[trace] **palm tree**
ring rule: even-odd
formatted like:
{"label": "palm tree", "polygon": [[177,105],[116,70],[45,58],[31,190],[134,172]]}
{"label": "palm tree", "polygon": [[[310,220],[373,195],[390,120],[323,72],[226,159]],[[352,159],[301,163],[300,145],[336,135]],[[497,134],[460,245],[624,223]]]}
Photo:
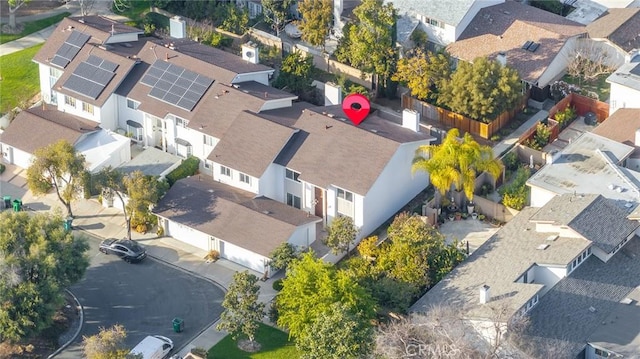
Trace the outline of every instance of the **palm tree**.
{"label": "palm tree", "polygon": [[472,201],[474,193],[474,183],[477,176],[484,171],[488,172],[493,178],[497,178],[502,172],[502,164],[500,160],[494,157],[491,147],[478,144],[468,132],[459,140],[459,130],[455,127],[448,132],[441,145],[426,145],[418,147],[412,166],[412,172],[421,171],[427,172],[430,176],[430,181],[442,196],[453,187],[457,190],[463,190],[468,200]]}

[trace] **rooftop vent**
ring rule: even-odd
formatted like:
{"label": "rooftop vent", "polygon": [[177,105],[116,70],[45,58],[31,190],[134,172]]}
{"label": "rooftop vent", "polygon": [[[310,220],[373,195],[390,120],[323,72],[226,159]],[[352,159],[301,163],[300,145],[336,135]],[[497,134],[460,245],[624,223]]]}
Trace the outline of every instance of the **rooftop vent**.
{"label": "rooftop vent", "polygon": [[485,304],[490,301],[490,288],[489,286],[485,284],[486,285],[481,286],[479,290],[479,298],[480,304]]}
{"label": "rooftop vent", "polygon": [[633,300],[630,298],[626,297],[619,302],[622,304],[628,305],[632,304]]}
{"label": "rooftop vent", "polygon": [[264,213],[262,214],[269,215],[271,212],[270,211],[266,210],[261,212]]}
{"label": "rooftop vent", "polygon": [[548,244],[540,244],[537,248],[537,250],[543,250],[547,249],[550,245]]}
{"label": "rooftop vent", "polygon": [[540,44],[533,41],[526,41],[521,48],[524,50],[530,51],[531,52],[535,52],[540,45]]}
{"label": "rooftop vent", "polygon": [[549,241],[554,241],[560,236],[556,235],[551,235],[547,237],[546,240]]}
{"label": "rooftop vent", "polygon": [[595,308],[592,306],[591,305],[588,309],[591,313],[595,313],[597,311],[596,308]]}

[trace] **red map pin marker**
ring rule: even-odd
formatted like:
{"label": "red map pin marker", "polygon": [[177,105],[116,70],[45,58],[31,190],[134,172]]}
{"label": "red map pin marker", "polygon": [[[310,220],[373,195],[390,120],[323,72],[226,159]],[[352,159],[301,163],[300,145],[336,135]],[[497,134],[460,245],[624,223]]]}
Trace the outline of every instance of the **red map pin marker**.
{"label": "red map pin marker", "polygon": [[359,94],[350,94],[343,100],[342,108],[347,117],[352,121],[354,125],[358,126],[366,117],[370,111],[370,103],[368,99],[363,95]]}

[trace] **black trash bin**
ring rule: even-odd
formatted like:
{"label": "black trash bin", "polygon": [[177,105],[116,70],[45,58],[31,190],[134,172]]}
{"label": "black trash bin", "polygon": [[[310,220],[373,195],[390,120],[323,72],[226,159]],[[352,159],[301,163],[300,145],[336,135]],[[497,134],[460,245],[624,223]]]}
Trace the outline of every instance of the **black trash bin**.
{"label": "black trash bin", "polygon": [[14,212],[18,212],[21,211],[22,207],[22,201],[18,199],[15,199],[13,202],[13,208]]}
{"label": "black trash bin", "polygon": [[179,333],[183,331],[184,329],[184,320],[181,318],[177,317],[173,319],[172,323],[174,332]]}
{"label": "black trash bin", "polygon": [[4,205],[4,209],[8,209],[12,207],[11,198],[11,196],[3,196]]}

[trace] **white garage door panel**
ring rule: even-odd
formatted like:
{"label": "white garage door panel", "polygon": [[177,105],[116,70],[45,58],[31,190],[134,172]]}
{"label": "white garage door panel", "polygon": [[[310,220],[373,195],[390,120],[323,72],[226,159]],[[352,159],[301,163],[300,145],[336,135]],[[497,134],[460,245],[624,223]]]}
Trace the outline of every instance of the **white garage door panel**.
{"label": "white garage door panel", "polygon": [[187,226],[181,225],[175,222],[167,221],[167,235],[168,235],[176,239],[206,251],[210,250],[209,249],[208,237],[202,233],[198,231],[192,229]]}
{"label": "white garage door panel", "polygon": [[221,247],[221,257],[244,266],[248,268],[252,269],[260,273],[264,273],[265,269],[264,264],[264,257],[260,255],[240,247],[234,245],[228,242],[220,241]]}

